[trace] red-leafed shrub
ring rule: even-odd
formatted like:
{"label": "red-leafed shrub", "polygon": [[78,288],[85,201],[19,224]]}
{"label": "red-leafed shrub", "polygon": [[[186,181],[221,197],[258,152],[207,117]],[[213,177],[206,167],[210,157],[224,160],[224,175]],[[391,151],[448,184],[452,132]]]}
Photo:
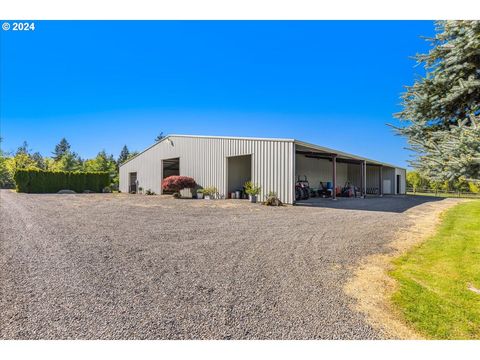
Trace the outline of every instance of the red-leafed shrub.
{"label": "red-leafed shrub", "polygon": [[196,183],[194,179],[190,177],[184,176],[169,176],[162,181],[162,189],[165,191],[169,191],[178,192],[183,189],[194,188],[196,187]]}

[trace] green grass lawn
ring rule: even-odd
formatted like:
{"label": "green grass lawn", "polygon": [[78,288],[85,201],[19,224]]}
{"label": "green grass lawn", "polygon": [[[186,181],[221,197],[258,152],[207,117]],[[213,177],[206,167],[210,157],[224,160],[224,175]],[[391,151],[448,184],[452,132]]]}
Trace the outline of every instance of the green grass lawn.
{"label": "green grass lawn", "polygon": [[480,201],[471,201],[456,206],[445,213],[441,224],[436,234],[425,242],[394,262],[395,267],[391,274],[399,283],[399,289],[393,296],[393,301],[400,309],[408,323],[428,338],[439,339],[480,339],[480,294],[468,289],[470,285],[480,290]]}

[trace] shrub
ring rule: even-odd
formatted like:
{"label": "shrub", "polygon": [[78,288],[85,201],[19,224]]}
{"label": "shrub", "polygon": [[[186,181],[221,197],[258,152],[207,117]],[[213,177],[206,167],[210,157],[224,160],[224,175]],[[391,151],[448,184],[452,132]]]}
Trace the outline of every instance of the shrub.
{"label": "shrub", "polygon": [[72,190],[76,192],[81,192],[88,190],[95,192],[101,192],[103,188],[110,185],[110,178],[108,173],[100,172],[95,173],[77,172],[51,171],[46,171],[30,169],[22,169],[15,172],[14,177],[16,184],[16,188],[18,192],[33,193],[55,193],[61,190]]}
{"label": "shrub", "polygon": [[29,185],[30,185],[29,191],[33,193],[44,193],[46,188],[45,175],[43,171],[37,170],[31,170],[30,173]]}
{"label": "shrub", "polygon": [[[100,186],[99,185],[99,181],[98,177],[94,176],[92,176],[92,173],[87,173],[85,177],[85,189],[88,190],[95,192],[100,192],[100,191],[102,187]],[[109,184],[104,184],[107,185]]]}
{"label": "shrub", "polygon": [[150,189],[147,189],[145,193],[145,195],[155,195],[157,194]]}
{"label": "shrub", "polygon": [[215,196],[218,192],[217,188],[215,187],[207,187],[203,189],[203,194],[206,196]]}
{"label": "shrub", "polygon": [[30,178],[29,171],[25,170],[17,170],[14,174],[14,179],[16,184],[16,188],[18,192],[24,192],[29,193],[30,191]]}
{"label": "shrub", "polygon": [[275,192],[269,192],[269,193],[266,200],[263,204],[269,206],[283,206],[283,204],[280,200]]}
{"label": "shrub", "polygon": [[244,185],[245,191],[248,195],[253,196],[259,195],[261,191],[261,187],[260,186],[256,186],[253,182],[249,181],[247,181]]}
{"label": "shrub", "polygon": [[162,182],[162,188],[164,191],[168,191],[179,192],[184,189],[191,189],[196,187],[196,183],[194,179],[190,177],[184,176],[172,176],[165,178]]}
{"label": "shrub", "polygon": [[469,191],[476,194],[480,193],[480,182],[474,183],[476,182],[470,182],[468,183],[469,189]]}
{"label": "shrub", "polygon": [[70,173],[69,176],[69,184],[70,184],[69,188],[74,191],[80,193],[78,192],[83,192],[85,189],[85,173]]}

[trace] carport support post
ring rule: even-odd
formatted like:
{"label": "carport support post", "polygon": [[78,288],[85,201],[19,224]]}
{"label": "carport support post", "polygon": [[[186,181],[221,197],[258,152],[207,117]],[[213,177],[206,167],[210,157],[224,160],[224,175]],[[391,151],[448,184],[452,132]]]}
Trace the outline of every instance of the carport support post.
{"label": "carport support post", "polygon": [[383,166],[380,166],[379,171],[379,196],[382,197],[383,197]]}
{"label": "carport support post", "polygon": [[365,197],[364,196],[364,184],[363,167],[363,162],[360,162],[360,190],[361,198]]}
{"label": "carport support post", "polygon": [[363,171],[362,176],[363,189],[362,190],[363,194],[363,198],[366,198],[367,192],[367,183],[367,165],[366,161],[363,161],[362,166]]}
{"label": "carport support post", "polygon": [[336,200],[336,190],[337,176],[336,159],[336,155],[335,155],[333,156],[332,157],[332,164],[333,180],[332,178],[333,187],[332,196],[332,200]]}

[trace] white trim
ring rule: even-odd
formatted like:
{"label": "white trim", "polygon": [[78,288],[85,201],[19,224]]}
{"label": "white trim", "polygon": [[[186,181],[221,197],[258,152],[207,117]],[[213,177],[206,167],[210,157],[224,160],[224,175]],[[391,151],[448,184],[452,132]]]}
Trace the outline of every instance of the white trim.
{"label": "white trim", "polygon": [[260,141],[273,141],[288,142],[292,142],[296,141],[294,139],[278,138],[273,138],[251,137],[246,137],[224,136],[220,136],[198,135],[187,135],[171,134],[166,137],[174,137],[195,138],[202,138],[223,139],[245,140]]}

